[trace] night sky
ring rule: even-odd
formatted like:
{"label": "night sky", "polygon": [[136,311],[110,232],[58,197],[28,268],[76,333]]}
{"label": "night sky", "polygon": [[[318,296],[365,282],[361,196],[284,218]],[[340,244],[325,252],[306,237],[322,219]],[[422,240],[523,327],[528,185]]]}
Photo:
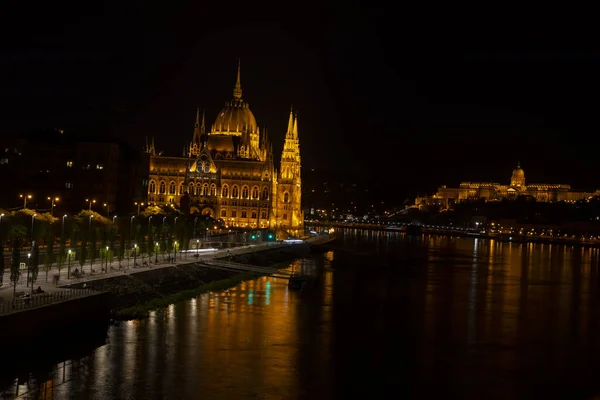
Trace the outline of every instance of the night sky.
{"label": "night sky", "polygon": [[391,179],[393,191],[401,195],[433,191],[438,184],[454,185],[464,180],[508,182],[512,168],[520,161],[530,183],[566,183],[579,188],[600,189],[600,159],[597,155],[599,125],[600,57],[597,46],[590,46],[594,33],[582,32],[551,18],[544,25],[537,20],[481,17],[473,19],[455,9],[456,15],[404,9],[368,9],[347,3],[345,7],[323,7],[309,3],[280,3],[276,8],[241,6],[229,1],[218,7],[197,3],[177,7],[165,2],[154,5],[131,1],[128,5],[99,3],[89,10],[77,5],[51,4],[8,11],[9,18],[2,26],[0,93],[3,105],[0,116],[1,133],[7,135],[42,126],[54,126],[77,132],[105,133],[125,138],[133,145],[142,147],[145,136],[155,137],[157,148],[178,156],[192,135],[196,106],[204,107],[209,124],[226,101],[230,100],[238,56],[242,63],[242,89],[261,127],[267,127],[277,155],[281,150],[290,104],[298,110],[303,167],[338,170],[376,180]]}

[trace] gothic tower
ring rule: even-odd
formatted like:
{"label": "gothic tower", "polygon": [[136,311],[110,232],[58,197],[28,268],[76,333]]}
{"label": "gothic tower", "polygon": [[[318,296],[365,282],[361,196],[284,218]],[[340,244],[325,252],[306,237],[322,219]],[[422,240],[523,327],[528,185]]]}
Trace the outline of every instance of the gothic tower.
{"label": "gothic tower", "polygon": [[297,116],[294,115],[291,109],[282,155],[276,193],[276,222],[278,228],[295,230],[302,229],[304,220],[301,205],[301,161],[299,145]]}

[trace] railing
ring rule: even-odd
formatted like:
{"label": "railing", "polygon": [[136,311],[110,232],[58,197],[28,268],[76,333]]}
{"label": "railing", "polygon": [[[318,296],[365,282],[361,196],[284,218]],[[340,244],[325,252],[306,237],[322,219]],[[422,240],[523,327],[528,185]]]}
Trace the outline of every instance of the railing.
{"label": "railing", "polygon": [[21,292],[21,296],[14,299],[16,300],[0,302],[0,315],[4,315],[24,310],[38,307],[60,302],[88,296],[99,293],[99,292],[86,287],[85,289],[71,289],[63,290],[52,293],[47,293],[33,294],[32,296],[28,296],[30,292]]}

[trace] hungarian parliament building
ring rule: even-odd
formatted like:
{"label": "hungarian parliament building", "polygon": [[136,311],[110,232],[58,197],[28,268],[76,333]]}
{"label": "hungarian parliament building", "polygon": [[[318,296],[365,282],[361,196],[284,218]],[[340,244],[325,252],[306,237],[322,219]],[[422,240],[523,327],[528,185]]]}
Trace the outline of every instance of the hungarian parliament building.
{"label": "hungarian parliament building", "polygon": [[439,187],[435,195],[426,197],[417,197],[415,201],[415,206],[422,207],[433,206],[438,206],[442,208],[447,208],[457,203],[473,200],[481,200],[494,201],[506,199],[515,199],[520,196],[528,196],[540,202],[573,202],[587,199],[591,197],[600,195],[600,189],[593,192],[574,191],[570,185],[562,184],[546,184],[540,183],[526,184],[525,174],[523,169],[518,164],[511,174],[510,184],[506,185],[493,182],[462,182],[458,188],[451,188],[444,186]]}

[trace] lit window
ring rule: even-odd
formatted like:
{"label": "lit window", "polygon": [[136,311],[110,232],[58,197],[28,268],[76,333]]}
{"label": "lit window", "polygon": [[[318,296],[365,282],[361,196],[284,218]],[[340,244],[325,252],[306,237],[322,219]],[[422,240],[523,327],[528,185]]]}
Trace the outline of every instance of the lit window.
{"label": "lit window", "polygon": [[70,189],[74,188],[73,187],[73,183],[71,182],[66,182],[65,184],[65,188]]}
{"label": "lit window", "polygon": [[66,166],[70,168],[73,167],[73,161],[67,161],[66,164]]}
{"label": "lit window", "polygon": [[103,164],[97,164],[96,167],[96,169],[101,170],[103,169]]}

